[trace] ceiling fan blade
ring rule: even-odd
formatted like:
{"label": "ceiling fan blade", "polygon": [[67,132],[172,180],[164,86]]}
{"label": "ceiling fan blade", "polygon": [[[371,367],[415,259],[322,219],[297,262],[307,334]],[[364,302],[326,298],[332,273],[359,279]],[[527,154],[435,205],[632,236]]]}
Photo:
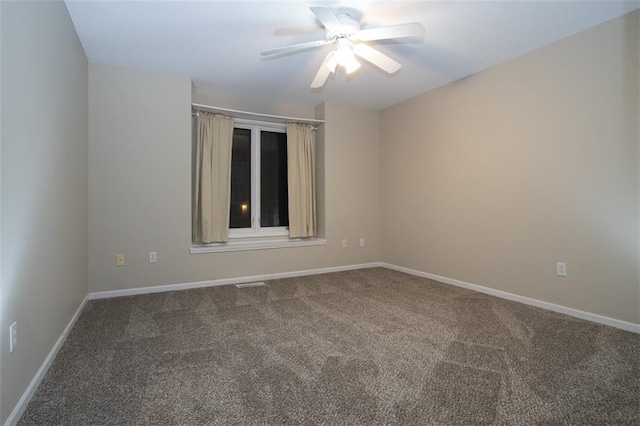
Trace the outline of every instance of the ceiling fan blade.
{"label": "ceiling fan blade", "polygon": [[411,37],[420,37],[424,36],[425,30],[423,26],[420,23],[414,22],[403,24],[395,25],[376,28],[361,30],[357,33],[357,39],[363,41],[369,41],[400,38]]}
{"label": "ceiling fan blade", "polygon": [[340,33],[341,28],[342,26],[336,15],[331,8],[323,7],[310,7],[310,9],[316,16],[327,30],[333,33]]}
{"label": "ceiling fan blade", "polygon": [[325,58],[311,84],[311,89],[317,88],[321,88],[325,83],[331,73],[335,72],[337,64],[337,60],[335,58],[335,52],[331,51]]}
{"label": "ceiling fan blade", "polygon": [[393,74],[401,68],[401,64],[386,55],[364,43],[354,45],[353,52],[358,56],[383,70],[389,74]]}
{"label": "ceiling fan blade", "polygon": [[317,73],[312,82],[310,88],[315,89],[323,87],[327,80],[331,72],[326,66],[322,65],[321,65]]}
{"label": "ceiling fan blade", "polygon": [[261,55],[264,56],[287,53],[309,49],[319,47],[332,42],[324,40],[319,40],[315,41],[297,44],[276,48],[269,50],[261,52]]}

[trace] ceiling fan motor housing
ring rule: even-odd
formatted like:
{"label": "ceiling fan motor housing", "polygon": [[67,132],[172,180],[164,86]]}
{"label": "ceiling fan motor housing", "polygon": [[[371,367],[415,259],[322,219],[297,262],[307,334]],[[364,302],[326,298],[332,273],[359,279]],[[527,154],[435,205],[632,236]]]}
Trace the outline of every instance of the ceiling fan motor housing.
{"label": "ceiling fan motor housing", "polygon": [[326,40],[329,41],[335,40],[341,38],[346,38],[351,39],[352,36],[360,30],[360,26],[358,22],[353,19],[346,13],[342,13],[337,15],[336,16],[341,25],[340,32],[334,32],[327,30],[326,36]]}

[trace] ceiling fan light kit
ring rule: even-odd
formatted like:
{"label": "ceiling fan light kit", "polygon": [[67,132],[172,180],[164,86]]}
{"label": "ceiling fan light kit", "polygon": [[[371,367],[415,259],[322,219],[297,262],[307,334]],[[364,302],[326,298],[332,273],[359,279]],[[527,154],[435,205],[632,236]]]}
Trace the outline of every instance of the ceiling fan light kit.
{"label": "ceiling fan light kit", "polygon": [[360,69],[361,65],[356,56],[364,60],[390,74],[397,72],[401,67],[400,63],[367,44],[367,42],[412,37],[424,37],[424,27],[417,22],[360,30],[360,24],[345,13],[336,14],[331,8],[323,7],[311,7],[310,9],[326,29],[325,40],[303,43],[277,48],[262,52],[262,56],[296,52],[331,44],[335,44],[335,49],[326,56],[311,84],[313,90],[324,86],[329,76],[336,71],[338,65],[342,66],[348,75]]}
{"label": "ceiling fan light kit", "polygon": [[337,60],[335,52],[331,51],[324,60],[323,62],[323,66],[327,68],[331,73],[334,73],[338,64],[338,60]]}
{"label": "ceiling fan light kit", "polygon": [[355,58],[351,58],[353,59],[348,64],[344,65],[346,74],[351,74],[358,70],[361,66],[360,62],[358,62]]}
{"label": "ceiling fan light kit", "polygon": [[337,40],[337,45],[334,57],[336,58],[337,64],[343,66],[345,69],[347,74],[350,74],[360,68],[361,64],[357,60],[354,55],[350,42],[346,38],[342,38]]}

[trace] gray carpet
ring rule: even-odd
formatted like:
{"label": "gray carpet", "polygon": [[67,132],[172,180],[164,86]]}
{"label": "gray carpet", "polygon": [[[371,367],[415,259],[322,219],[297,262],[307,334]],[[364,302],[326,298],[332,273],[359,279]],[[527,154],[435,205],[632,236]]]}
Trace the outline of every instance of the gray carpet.
{"label": "gray carpet", "polygon": [[109,424],[154,425],[218,424],[344,424],[453,424],[580,424],[605,425],[640,424],[640,335],[381,268],[375,268],[313,276],[269,281],[265,287],[239,289],[228,286],[93,301],[89,302],[21,419],[19,425],[57,424],[80,425]]}

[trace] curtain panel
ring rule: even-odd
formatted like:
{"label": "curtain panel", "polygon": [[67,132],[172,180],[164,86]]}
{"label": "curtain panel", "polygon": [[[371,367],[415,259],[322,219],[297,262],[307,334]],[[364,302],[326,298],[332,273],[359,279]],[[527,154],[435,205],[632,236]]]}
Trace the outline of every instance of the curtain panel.
{"label": "curtain panel", "polygon": [[315,179],[315,147],[314,134],[311,126],[298,124],[287,124],[288,175],[289,238],[316,237],[316,202]]}
{"label": "curtain panel", "polygon": [[193,241],[201,243],[228,242],[229,224],[231,185],[231,165],[234,122],[232,118],[200,112],[197,116],[197,130],[193,203]]}

